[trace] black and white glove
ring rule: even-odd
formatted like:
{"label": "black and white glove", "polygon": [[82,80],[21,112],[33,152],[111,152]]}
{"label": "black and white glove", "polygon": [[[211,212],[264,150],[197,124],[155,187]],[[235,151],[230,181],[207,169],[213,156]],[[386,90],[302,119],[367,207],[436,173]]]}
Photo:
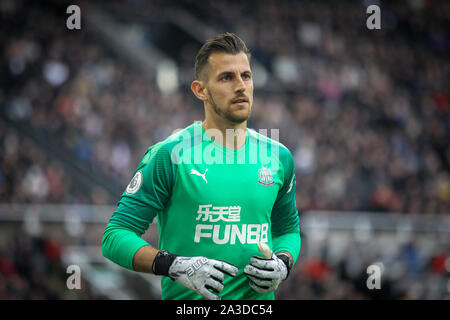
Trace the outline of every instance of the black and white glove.
{"label": "black and white glove", "polygon": [[156,256],[153,265],[153,273],[157,275],[164,275],[169,277],[176,282],[196,292],[208,300],[220,300],[220,298],[216,293],[222,292],[225,275],[235,276],[239,270],[236,267],[226,262],[202,257],[186,257],[174,255],[161,249]]}
{"label": "black and white glove", "polygon": [[253,256],[250,260],[250,264],[245,267],[244,272],[248,278],[250,286],[256,291],[260,293],[268,293],[276,290],[281,282],[287,278],[291,266],[289,257],[283,253],[276,256],[265,243],[258,243],[258,248],[264,257]]}

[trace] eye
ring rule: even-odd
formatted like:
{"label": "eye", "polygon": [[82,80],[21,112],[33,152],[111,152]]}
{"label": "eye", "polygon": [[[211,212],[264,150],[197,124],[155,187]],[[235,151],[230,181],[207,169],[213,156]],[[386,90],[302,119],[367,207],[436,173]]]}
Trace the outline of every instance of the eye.
{"label": "eye", "polygon": [[243,79],[247,80],[251,79],[251,75],[248,73],[244,73],[242,76]]}
{"label": "eye", "polygon": [[232,79],[232,76],[230,75],[225,75],[220,79],[223,80],[227,81]]}

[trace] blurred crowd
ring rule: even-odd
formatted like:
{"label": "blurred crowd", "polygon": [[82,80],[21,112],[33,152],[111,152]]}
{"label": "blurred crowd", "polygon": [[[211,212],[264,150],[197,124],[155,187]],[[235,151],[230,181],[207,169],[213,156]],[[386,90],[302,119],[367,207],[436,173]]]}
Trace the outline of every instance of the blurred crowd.
{"label": "blurred crowd", "polygon": [[73,188],[70,174],[68,174],[60,163],[53,159],[40,148],[29,138],[19,134],[19,129],[9,126],[5,121],[0,118],[0,146],[1,150],[0,165],[0,203],[70,203],[75,202],[88,203],[92,202],[91,198]]}
{"label": "blurred crowd", "polygon": [[81,276],[80,281],[80,290],[69,290],[66,284],[67,279],[70,275],[61,259],[62,250],[60,241],[47,236],[40,236],[36,237],[21,233],[16,234],[0,241],[0,300],[8,299],[13,300],[49,300],[72,299],[104,299],[106,298],[93,292],[89,284]]}
{"label": "blurred crowd", "polygon": [[[248,126],[256,129],[279,128],[281,142],[288,146],[295,157],[298,183],[297,202],[301,210],[316,209],[435,213],[450,213],[449,144],[449,69],[448,4],[420,1],[382,6],[382,30],[367,30],[365,8],[361,3],[348,1],[336,3],[320,2],[263,1],[242,3],[222,1],[198,2],[186,0],[173,4],[169,1],[114,1],[104,7],[129,13],[164,12],[182,8],[219,32],[228,31],[236,32],[246,41],[254,57],[270,71],[266,84],[255,92],[254,110]],[[172,95],[161,92],[156,84],[155,75],[131,67],[88,31],[69,31],[65,26],[65,16],[51,5],[46,7],[6,1],[2,8],[3,26],[0,35],[3,44],[1,87],[2,108],[10,119],[26,123],[36,135],[55,140],[71,154],[74,160],[106,174],[125,186],[146,148],[168,136],[174,130],[204,118],[202,107],[185,85]],[[49,158],[23,146],[17,131],[7,125],[1,129],[0,197],[2,202],[75,202],[114,203],[119,195],[112,197],[98,188],[97,192],[74,196],[70,191],[71,176]],[[192,76],[195,51],[185,49],[193,54],[179,63],[184,66],[190,58]],[[18,172],[12,169],[25,156],[24,167]],[[50,187],[32,189],[28,180]],[[55,197],[51,184],[62,185]]]}
{"label": "blurred crowd", "polygon": [[[235,32],[246,42],[254,57],[268,69],[268,78],[264,85],[255,90],[254,105],[249,127],[256,129],[280,128],[280,141],[290,149],[296,161],[298,211],[313,209],[443,214],[450,212],[450,122],[449,3],[442,1],[379,2],[382,12],[381,30],[367,30],[366,25],[366,2],[348,1],[193,1],[134,1],[97,2],[98,7],[124,14],[124,19],[159,12],[161,18],[172,10],[182,9],[218,32]],[[50,154],[40,141],[32,139],[21,128],[26,127],[31,136],[54,142],[77,163],[102,173],[125,187],[146,149],[173,132],[203,118],[203,106],[183,83],[175,93],[167,94],[158,89],[155,74],[134,68],[83,25],[81,32],[66,29],[65,5],[50,2],[10,1],[0,3],[1,22],[0,39],[2,44],[0,73],[0,203],[74,203],[115,204],[121,195],[109,195],[101,185],[85,191],[76,186],[73,173]],[[284,282],[279,298],[332,299],[364,299],[374,294],[361,287],[361,276],[366,270],[348,275],[344,264],[331,267],[325,259],[307,259],[292,273],[296,281]],[[23,266],[30,262],[17,260],[27,249],[37,253],[26,259],[37,259],[44,274],[56,276],[62,272],[45,250],[47,240],[25,238],[15,240],[0,249],[0,297],[36,298],[64,298],[51,287],[44,287],[38,276],[29,275]],[[385,296],[400,298],[427,298],[436,296],[421,289],[421,281],[436,283],[432,257],[422,269],[425,279],[416,279],[417,291],[394,290]],[[179,64],[185,78],[194,77],[194,46],[187,45]],[[350,253],[341,260],[350,261]]]}
{"label": "blurred crowd", "polygon": [[[448,241],[434,236],[412,238],[407,241],[401,241],[397,243],[391,239],[389,244],[376,245],[379,239],[376,235],[367,243],[355,240],[349,241],[342,252],[336,257],[332,257],[330,239],[319,245],[319,255],[305,253],[306,248],[302,249],[300,260],[292,271],[288,281],[282,283],[277,294],[277,299],[320,300],[359,300],[364,299],[387,300],[399,299],[406,300],[431,300],[450,299],[450,247]],[[374,274],[368,267],[372,265],[379,267],[380,272],[379,283],[369,277]]]}

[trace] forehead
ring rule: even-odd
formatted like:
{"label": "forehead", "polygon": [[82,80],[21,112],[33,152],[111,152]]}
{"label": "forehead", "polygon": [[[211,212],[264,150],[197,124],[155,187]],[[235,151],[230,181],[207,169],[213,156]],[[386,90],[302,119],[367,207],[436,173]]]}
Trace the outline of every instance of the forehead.
{"label": "forehead", "polygon": [[220,52],[215,52],[210,55],[208,59],[210,75],[216,75],[226,71],[229,71],[233,72],[237,71],[239,72],[250,71],[250,66],[249,61],[247,55],[243,52],[234,55],[232,54]]}

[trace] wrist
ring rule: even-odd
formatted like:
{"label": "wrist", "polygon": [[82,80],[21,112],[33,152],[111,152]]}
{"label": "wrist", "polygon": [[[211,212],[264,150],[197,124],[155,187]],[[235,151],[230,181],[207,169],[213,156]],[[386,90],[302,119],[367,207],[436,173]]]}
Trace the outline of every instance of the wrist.
{"label": "wrist", "polygon": [[153,262],[152,268],[153,274],[158,275],[169,276],[169,269],[175,259],[176,259],[177,255],[172,254],[169,252],[165,250],[160,250],[156,255]]}
{"label": "wrist", "polygon": [[284,279],[287,279],[289,275],[290,271],[292,268],[292,264],[293,264],[291,259],[287,253],[282,252],[275,255],[285,264],[287,271],[286,278]]}

